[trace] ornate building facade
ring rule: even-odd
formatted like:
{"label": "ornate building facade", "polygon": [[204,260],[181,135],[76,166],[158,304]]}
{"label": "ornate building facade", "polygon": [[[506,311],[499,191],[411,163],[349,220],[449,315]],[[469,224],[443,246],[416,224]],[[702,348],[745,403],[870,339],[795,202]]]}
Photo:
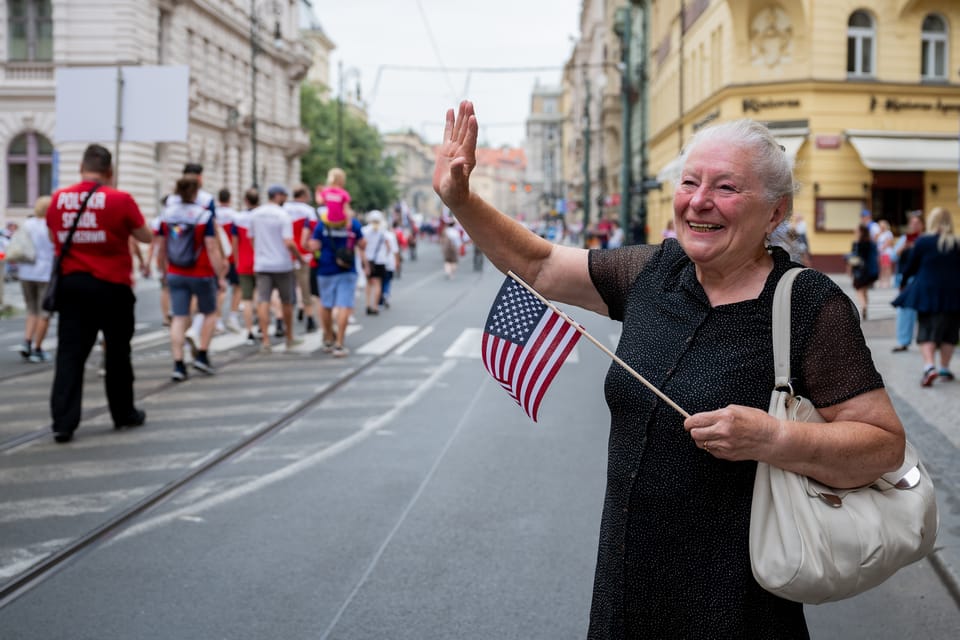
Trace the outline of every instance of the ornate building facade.
{"label": "ornate building facade", "polygon": [[[188,65],[189,73],[188,138],[183,142],[119,142],[112,140],[88,140],[119,151],[117,186],[132,193],[147,216],[156,213],[160,197],[171,190],[187,160],[204,164],[204,187],[212,192],[225,187],[238,194],[250,184],[291,183],[300,180],[299,158],[310,140],[300,126],[299,86],[311,63],[311,51],[300,32],[303,5],[297,0],[9,0],[0,7],[0,148],[5,164],[0,180],[0,217],[17,218],[27,214],[38,196],[76,180],[80,157],[86,143],[57,141],[55,137],[56,74],[59,69],[74,67],[106,67],[146,65]],[[156,118],[165,117],[159,107]]]}
{"label": "ornate building facade", "polygon": [[895,230],[904,226],[907,211],[943,206],[957,208],[960,155],[960,3],[929,0],[895,0],[869,4],[854,0],[660,0],[646,3],[650,27],[647,55],[650,99],[649,108],[651,170],[662,178],[663,189],[649,195],[651,237],[656,239],[672,213],[672,197],[677,155],[694,132],[710,123],[748,117],[765,122],[794,160],[799,187],[794,210],[807,221],[815,267],[840,269],[863,209],[871,210],[875,219],[887,219]]}

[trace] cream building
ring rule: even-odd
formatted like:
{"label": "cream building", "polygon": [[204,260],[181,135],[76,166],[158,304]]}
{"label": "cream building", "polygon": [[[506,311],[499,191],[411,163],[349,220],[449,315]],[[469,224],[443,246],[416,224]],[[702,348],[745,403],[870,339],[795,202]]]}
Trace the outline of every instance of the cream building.
{"label": "cream building", "polygon": [[650,234],[655,241],[672,213],[672,178],[677,175],[676,157],[693,132],[710,123],[748,117],[766,122],[794,160],[799,187],[794,210],[807,220],[815,267],[840,269],[863,208],[901,228],[907,211],[942,205],[957,211],[960,156],[960,3],[931,0],[892,0],[870,3],[855,0],[660,0],[644,3],[649,9],[649,146],[651,170],[665,181],[662,191],[649,194]]}
{"label": "cream building", "polygon": [[526,183],[530,184],[532,191],[538,198],[540,213],[558,209],[565,211],[565,205],[557,203],[566,197],[566,189],[563,172],[563,91],[561,87],[542,86],[538,84],[534,87],[531,97],[531,109],[526,124],[526,137],[524,147],[528,162],[526,177]]}
{"label": "cream building", "polygon": [[442,204],[434,192],[432,186],[435,152],[417,133],[410,131],[383,134],[384,153],[395,159],[397,172],[394,178],[401,201],[406,204],[411,213],[421,213],[428,218],[435,218],[441,215]]}
{"label": "cream building", "polygon": [[[292,183],[299,180],[299,159],[310,140],[299,124],[299,87],[311,63],[311,50],[299,33],[304,5],[298,0],[6,0],[0,7],[0,147],[6,167],[0,175],[0,217],[17,218],[27,214],[37,196],[75,181],[84,143],[61,143],[55,139],[54,107],[57,70],[70,67],[114,67],[118,65],[188,65],[190,69],[188,138],[186,142],[119,143],[118,187],[132,193],[147,216],[156,213],[160,197],[171,190],[186,161],[204,164],[204,187],[213,192],[225,186],[237,194],[252,183]],[[115,140],[91,140],[114,150]]]}

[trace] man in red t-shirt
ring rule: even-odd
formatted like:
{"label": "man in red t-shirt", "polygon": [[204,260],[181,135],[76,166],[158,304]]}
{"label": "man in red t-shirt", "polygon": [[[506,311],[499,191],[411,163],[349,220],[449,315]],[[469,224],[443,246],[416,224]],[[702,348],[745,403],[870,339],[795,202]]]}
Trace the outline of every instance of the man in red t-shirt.
{"label": "man in red t-shirt", "polygon": [[235,213],[231,230],[232,234],[233,254],[236,258],[236,267],[243,306],[242,312],[244,325],[247,332],[247,344],[256,345],[257,341],[253,333],[253,315],[254,309],[253,300],[255,287],[254,258],[253,247],[249,235],[250,218],[253,210],[260,205],[260,196],[257,188],[249,188],[244,194],[244,209]]}
{"label": "man in red t-shirt", "polygon": [[[130,341],[134,332],[133,264],[128,242],[131,235],[140,242],[151,243],[152,233],[132,196],[110,186],[113,178],[112,156],[104,146],[93,144],[85,150],[80,168],[81,181],[54,193],[45,217],[61,263],[56,309],[59,313],[56,367],[50,401],[55,441],[62,443],[70,442],[80,422],[83,379],[85,364],[99,332],[103,333],[105,344],[105,389],[111,416],[116,429],[139,426],[145,422],[145,413],[133,405],[133,376]],[[71,246],[63,256],[63,246],[80,209],[86,200],[86,206],[77,223]]]}

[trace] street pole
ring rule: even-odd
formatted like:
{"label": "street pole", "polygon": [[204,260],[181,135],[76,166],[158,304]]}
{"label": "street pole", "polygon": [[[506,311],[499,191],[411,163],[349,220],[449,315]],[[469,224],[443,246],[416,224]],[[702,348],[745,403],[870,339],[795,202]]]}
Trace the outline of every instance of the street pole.
{"label": "street pole", "polygon": [[622,108],[622,159],[621,182],[620,227],[626,235],[630,229],[632,186],[632,149],[633,139],[632,134],[631,99],[630,64],[632,44],[631,37],[632,8],[629,4],[621,9],[623,13],[622,50],[621,88]]}
{"label": "street pole", "polygon": [[257,24],[255,0],[251,0],[250,5],[250,35],[251,57],[251,150],[252,160],[251,173],[252,181],[251,183],[253,188],[258,188],[257,153],[257,104],[256,59],[257,51],[256,32]]}
{"label": "street pole", "polygon": [[649,109],[648,100],[647,56],[649,32],[649,1],[645,0],[641,9],[641,42],[644,49],[639,57],[639,67],[637,76],[639,81],[639,101],[641,110],[640,117],[639,154],[640,152],[639,176],[642,186],[638,215],[638,225],[641,230],[641,237],[637,239],[643,244],[648,242],[647,232],[648,216],[648,169],[648,113]]}
{"label": "street pole", "polygon": [[583,190],[583,237],[584,247],[587,247],[588,243],[587,232],[589,227],[590,213],[590,128],[590,120],[589,105],[591,92],[589,78],[585,75],[584,79],[585,85],[584,122],[584,149],[583,172],[584,185]]}
{"label": "street pole", "polygon": [[343,97],[344,84],[343,71],[343,63],[339,60],[338,67],[338,90],[337,113],[336,155],[336,162],[338,167],[343,167],[343,112],[344,108]]}

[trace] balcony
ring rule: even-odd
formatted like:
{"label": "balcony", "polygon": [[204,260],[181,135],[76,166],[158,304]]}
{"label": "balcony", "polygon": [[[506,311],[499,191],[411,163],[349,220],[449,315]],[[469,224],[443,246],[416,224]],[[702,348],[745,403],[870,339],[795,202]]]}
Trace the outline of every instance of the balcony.
{"label": "balcony", "polygon": [[2,68],[4,83],[29,83],[33,84],[40,83],[53,82],[55,67],[53,63],[48,61],[42,62],[11,62],[0,63],[0,68]]}

